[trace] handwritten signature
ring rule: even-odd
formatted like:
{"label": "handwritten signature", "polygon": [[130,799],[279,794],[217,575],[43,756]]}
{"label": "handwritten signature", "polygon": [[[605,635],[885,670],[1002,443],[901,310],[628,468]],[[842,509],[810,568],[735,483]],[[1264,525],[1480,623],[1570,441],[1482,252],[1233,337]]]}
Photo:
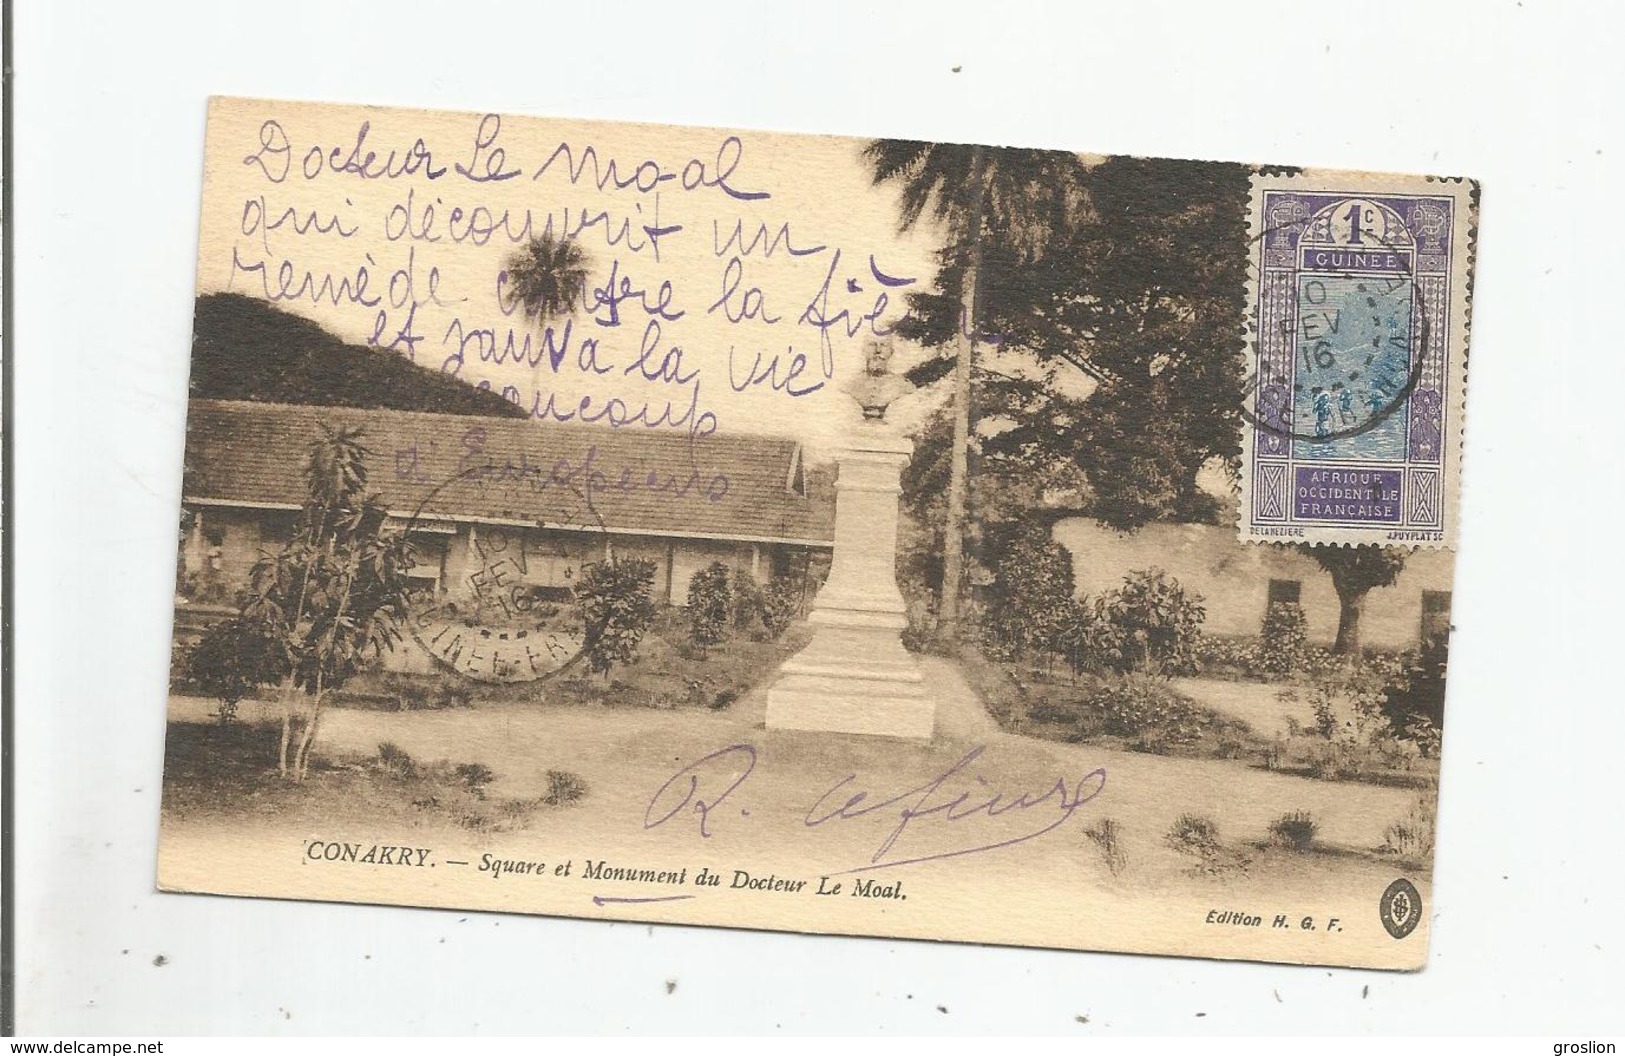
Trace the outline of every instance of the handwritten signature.
{"label": "handwritten signature", "polygon": [[[971,748],[951,766],[933,778],[907,790],[886,795],[861,787],[857,773],[842,777],[821,794],[803,814],[803,825],[812,828],[867,818],[896,819],[866,864],[828,874],[842,875],[983,853],[1032,841],[1066,824],[1078,809],[1101,794],[1106,784],[1106,769],[1098,766],[1073,782],[1060,775],[1042,789],[1013,792],[995,788],[972,770],[987,748],[984,744]],[[736,744],[714,751],[678,771],[661,786],[645,809],[644,829],[655,829],[685,814],[696,816],[701,837],[712,837],[713,816],[754,772],[758,754],[752,745]],[[897,849],[905,834],[928,823],[961,825],[967,835],[981,831],[968,845],[911,856]],[[1034,827],[990,841],[976,823],[1005,817],[1037,819]],[[965,780],[974,778],[975,788],[962,790]]]}

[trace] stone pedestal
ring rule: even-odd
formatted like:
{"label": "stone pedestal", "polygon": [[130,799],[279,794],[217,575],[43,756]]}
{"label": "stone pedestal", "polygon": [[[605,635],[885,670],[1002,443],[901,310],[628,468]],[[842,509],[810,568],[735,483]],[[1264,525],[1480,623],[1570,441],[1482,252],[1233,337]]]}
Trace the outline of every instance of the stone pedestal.
{"label": "stone pedestal", "polygon": [[809,620],[815,635],[807,647],[783,665],[767,697],[766,725],[772,729],[814,730],[901,737],[930,738],[935,724],[935,703],[927,698],[918,664],[902,645],[898,634],[906,627],[905,608],[895,574],[900,475],[912,452],[911,442],[888,435],[883,425],[867,423],[857,428],[854,446],[839,457],[833,559],[829,577],[817,596]]}

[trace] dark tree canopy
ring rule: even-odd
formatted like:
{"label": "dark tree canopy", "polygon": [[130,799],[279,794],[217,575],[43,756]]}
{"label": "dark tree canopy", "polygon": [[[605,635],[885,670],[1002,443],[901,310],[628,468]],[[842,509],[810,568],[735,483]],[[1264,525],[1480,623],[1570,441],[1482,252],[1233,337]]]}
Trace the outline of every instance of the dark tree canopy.
{"label": "dark tree canopy", "polygon": [[[1132,529],[1153,520],[1212,520],[1216,504],[1197,487],[1197,472],[1213,458],[1233,467],[1239,455],[1243,325],[1245,310],[1247,168],[1230,164],[1113,157],[1086,170],[1076,192],[1063,197],[1074,218],[1054,228],[1048,242],[995,241],[985,249],[978,278],[980,330],[1005,347],[1022,349],[1060,371],[1080,370],[1097,381],[1095,392],[1080,400],[1053,386],[1009,383],[1001,397],[995,386],[980,385],[979,416],[1018,413],[1016,426],[983,443],[984,449],[1037,464],[1065,460],[1087,473],[1093,498],[1089,512],[1114,528]],[[931,292],[912,295],[904,335],[931,346],[952,340],[958,324],[958,300],[965,270],[960,262],[946,261]],[[911,372],[911,380],[926,384],[946,372],[943,362],[931,358]]]}
{"label": "dark tree canopy", "polygon": [[1370,544],[1361,546],[1304,546],[1298,547],[1329,573],[1338,592],[1356,593],[1393,585],[1403,567],[1408,551],[1403,549]]}
{"label": "dark tree canopy", "polygon": [[196,398],[270,402],[522,418],[527,413],[495,392],[482,390],[432,368],[417,365],[397,353],[348,344],[315,323],[283,311],[266,302],[232,292],[201,295],[196,300],[190,390]]}
{"label": "dark tree canopy", "polygon": [[1311,558],[1329,573],[1340,600],[1339,624],[1333,648],[1337,653],[1358,654],[1362,646],[1361,621],[1365,596],[1373,589],[1393,585],[1404,567],[1409,550],[1368,544],[1360,546],[1301,545],[1297,548]]}

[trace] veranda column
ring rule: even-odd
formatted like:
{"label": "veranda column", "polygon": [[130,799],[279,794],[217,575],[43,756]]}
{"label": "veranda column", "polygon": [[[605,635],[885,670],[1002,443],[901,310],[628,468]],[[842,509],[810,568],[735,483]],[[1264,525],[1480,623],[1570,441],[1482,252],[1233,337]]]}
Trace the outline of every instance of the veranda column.
{"label": "veranda column", "polygon": [[928,739],[934,731],[935,704],[927,697],[917,662],[901,645],[899,634],[906,627],[905,608],[895,575],[901,472],[911,458],[912,444],[883,423],[884,407],[913,386],[884,371],[890,348],[871,346],[867,373],[850,391],[865,408],[865,421],[855,429],[852,445],[838,456],[834,546],[831,570],[808,618],[815,634],[807,647],[784,664],[768,693],[766,723],[769,728],[826,731]]}

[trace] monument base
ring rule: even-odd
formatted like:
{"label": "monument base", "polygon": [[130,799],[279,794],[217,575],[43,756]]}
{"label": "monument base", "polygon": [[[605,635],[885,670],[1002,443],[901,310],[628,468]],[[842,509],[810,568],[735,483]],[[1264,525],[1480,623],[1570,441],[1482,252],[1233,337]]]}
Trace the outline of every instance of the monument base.
{"label": "monument base", "polygon": [[812,643],[782,666],[777,682],[768,690],[766,720],[767,728],[850,733],[880,736],[929,739],[934,734],[935,706],[926,695],[923,678],[916,662],[902,646],[893,627],[839,626],[819,620],[816,612],[812,621],[816,629]]}
{"label": "monument base", "polygon": [[895,564],[901,470],[908,460],[912,445],[907,440],[889,435],[878,423],[866,423],[854,432],[852,446],[839,457],[833,554],[830,574],[815,600],[809,622],[815,634],[807,647],[782,665],[778,678],[767,693],[767,728],[835,732],[928,739],[934,733],[935,705],[927,696],[918,663],[902,646],[899,635],[907,625],[904,600],[897,586]]}

